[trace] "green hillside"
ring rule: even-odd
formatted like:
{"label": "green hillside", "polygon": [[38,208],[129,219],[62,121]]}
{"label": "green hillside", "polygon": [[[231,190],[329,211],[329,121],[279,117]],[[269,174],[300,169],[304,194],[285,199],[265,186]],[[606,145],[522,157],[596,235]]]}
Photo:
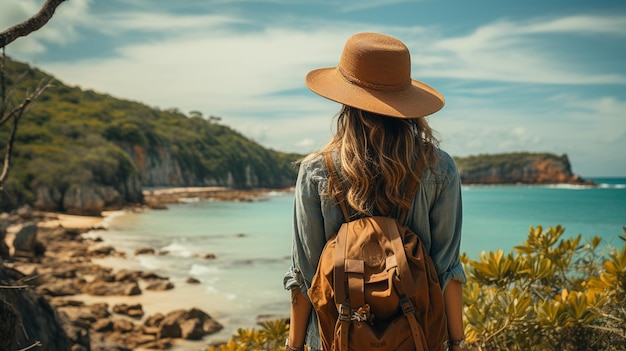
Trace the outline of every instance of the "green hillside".
{"label": "green hillside", "polygon": [[[53,189],[61,194],[74,186],[104,185],[120,189],[129,178],[138,176],[142,186],[180,186],[225,185],[242,188],[249,187],[251,169],[254,175],[253,187],[286,187],[295,183],[296,171],[291,163],[300,155],[281,153],[264,147],[226,126],[218,124],[215,118],[203,118],[197,113],[190,117],[174,109],[160,110],[143,104],[69,86],[29,65],[9,60],[5,63],[7,73],[6,86],[9,93],[9,107],[15,106],[44,79],[53,79],[54,86],[46,90],[21,119],[15,143],[15,156],[10,175],[2,194],[1,205],[6,210],[21,204],[35,201],[37,189]],[[179,177],[176,181],[147,184],[140,174],[150,171],[150,163],[158,162],[164,155],[174,160]],[[6,124],[0,131],[0,139],[3,149],[10,129]],[[142,155],[150,160],[139,159],[130,150],[140,150]]]}

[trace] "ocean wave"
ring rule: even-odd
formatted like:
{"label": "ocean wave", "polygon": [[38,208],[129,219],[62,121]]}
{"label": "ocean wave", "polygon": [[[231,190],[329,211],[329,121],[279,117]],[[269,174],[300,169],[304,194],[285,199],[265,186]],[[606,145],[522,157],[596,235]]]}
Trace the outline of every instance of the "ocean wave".
{"label": "ocean wave", "polygon": [[191,248],[186,244],[182,243],[179,241],[175,241],[170,244],[161,248],[160,251],[168,252],[169,255],[171,255],[183,257],[190,257],[194,254]]}
{"label": "ocean wave", "polygon": [[548,188],[563,189],[577,190],[581,190],[592,189],[597,188],[597,186],[593,185],[569,184],[555,184],[551,185],[547,185],[544,187]]}
{"label": "ocean wave", "polygon": [[198,197],[191,197],[187,198],[180,198],[178,201],[182,203],[194,203],[199,202],[202,200]]}
{"label": "ocean wave", "polygon": [[288,189],[290,190],[274,191],[267,191],[269,192],[265,193],[265,196],[271,197],[282,196],[289,193],[293,193],[294,190],[292,189]]}
{"label": "ocean wave", "polygon": [[608,189],[626,189],[626,184],[612,184],[603,183],[599,184],[600,189],[601,188]]}
{"label": "ocean wave", "polygon": [[192,276],[203,276],[217,273],[219,270],[219,268],[214,266],[210,266],[199,264],[192,264],[189,270],[188,274]]}
{"label": "ocean wave", "polygon": [[159,258],[160,257],[149,255],[141,255],[136,257],[141,266],[147,269],[155,271],[168,267],[164,264],[164,261]]}

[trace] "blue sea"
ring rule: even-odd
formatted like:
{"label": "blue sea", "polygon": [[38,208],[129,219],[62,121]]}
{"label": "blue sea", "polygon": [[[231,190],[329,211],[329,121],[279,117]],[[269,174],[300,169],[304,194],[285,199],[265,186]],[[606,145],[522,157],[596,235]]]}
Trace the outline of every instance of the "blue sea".
{"label": "blue sea", "polygon": [[[239,327],[256,327],[256,317],[262,314],[285,318],[289,312],[289,295],[282,287],[282,278],[290,263],[290,258],[293,193],[271,193],[261,202],[216,202],[191,199],[181,204],[169,205],[167,210],[152,210],[139,213],[126,213],[109,217],[107,231],[93,233],[118,250],[128,253],[126,259],[110,258],[101,262],[112,266],[152,271],[170,278],[177,285],[173,292],[163,293],[169,301],[163,301],[162,308],[174,305],[202,308],[227,327],[223,332],[208,339],[225,340]],[[525,240],[531,226],[564,226],[568,237],[581,234],[585,237],[600,236],[605,243],[620,247],[624,244],[618,237],[626,223],[626,178],[595,178],[598,187],[564,185],[548,186],[463,186],[464,213],[462,250],[475,259],[483,251],[502,249],[507,252]],[[136,249],[147,247],[168,253],[163,255],[133,255]],[[191,289],[185,281],[189,277],[199,279],[202,283]],[[215,260],[197,257],[208,253],[215,254]],[[180,298],[175,292],[181,291]]]}

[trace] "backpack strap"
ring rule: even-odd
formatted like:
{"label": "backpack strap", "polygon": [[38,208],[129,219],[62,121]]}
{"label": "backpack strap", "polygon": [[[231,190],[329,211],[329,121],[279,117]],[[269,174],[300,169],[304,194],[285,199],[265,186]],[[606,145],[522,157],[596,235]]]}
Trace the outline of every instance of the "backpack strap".
{"label": "backpack strap", "polygon": [[[348,301],[347,289],[349,289],[348,285],[353,274],[346,272],[347,263],[345,259],[346,248],[347,230],[340,230],[337,236],[335,252],[334,282],[335,298],[335,302],[338,307],[338,318],[337,323],[340,327],[337,336],[340,342],[339,350],[349,350],[348,347],[350,325],[352,321],[352,315],[353,311],[351,306],[353,303],[352,298]],[[341,229],[345,229],[347,224],[343,224]]]}
{"label": "backpack strap", "polygon": [[[422,350],[427,343],[423,335],[420,331],[420,327],[415,314],[415,307],[412,301],[407,295],[413,293],[417,288],[408,268],[406,255],[401,238],[396,227],[388,229],[395,252],[400,258],[398,261],[395,256],[389,256],[387,265],[388,269],[392,266],[396,266],[397,278],[394,285],[400,298],[400,307],[404,315],[408,321],[416,350]],[[393,262],[389,262],[390,258]]]}

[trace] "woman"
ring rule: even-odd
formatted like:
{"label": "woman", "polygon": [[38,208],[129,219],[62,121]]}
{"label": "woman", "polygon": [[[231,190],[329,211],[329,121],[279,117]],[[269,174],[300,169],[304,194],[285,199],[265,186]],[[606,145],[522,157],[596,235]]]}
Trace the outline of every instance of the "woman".
{"label": "woman", "polygon": [[[332,155],[339,173],[349,187],[344,199],[359,216],[393,215],[394,208],[410,208],[407,224],[411,230],[418,234],[434,262],[443,292],[451,351],[464,350],[464,337],[462,319],[462,285],[466,279],[459,258],[462,213],[460,179],[456,165],[449,155],[437,147],[437,142],[424,116],[434,113],[443,107],[444,99],[435,89],[411,78],[410,52],[402,42],[392,37],[375,33],[359,33],[348,39],[338,66],[314,70],[306,76],[307,87],[319,95],[344,105],[338,116],[336,133],[324,148],[306,157],[301,163],[296,186],[292,258],[294,263],[284,279],[285,288],[291,291],[291,324],[286,350],[302,350],[305,344],[312,350],[321,350],[320,340],[316,316],[307,295],[324,245],[337,232],[343,221],[342,213],[328,185],[328,173],[322,156],[328,152]],[[406,180],[411,178],[416,179],[420,185],[411,203],[402,203],[402,190]]]}

